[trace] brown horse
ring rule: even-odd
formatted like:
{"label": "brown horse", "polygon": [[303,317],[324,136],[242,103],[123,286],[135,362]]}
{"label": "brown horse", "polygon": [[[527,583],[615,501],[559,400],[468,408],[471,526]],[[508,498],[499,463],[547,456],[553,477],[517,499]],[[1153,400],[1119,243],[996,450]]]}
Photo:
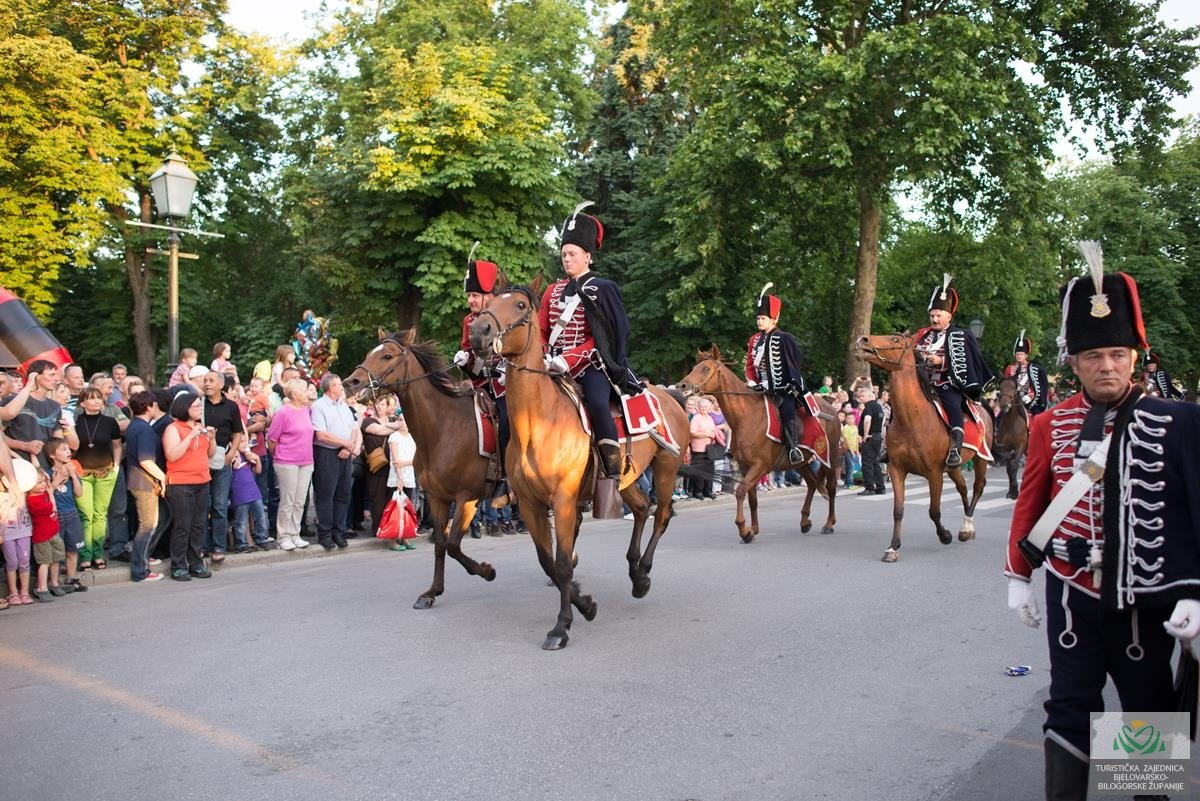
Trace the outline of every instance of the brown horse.
{"label": "brown horse", "polygon": [[[506,389],[511,439],[506,451],[507,475],[533,539],[542,568],[560,591],[560,609],[555,626],[549,631],[542,648],[556,650],[568,644],[573,604],[588,621],[594,618],[598,607],[591,595],[583,595],[573,577],[573,555],[584,504],[592,492],[597,467],[590,436],[584,431],[577,402],[572,400],[562,380],[552,377],[543,367],[543,343],[538,318],[540,285],[517,287],[499,293],[471,326],[471,345],[477,350],[491,349],[507,358]],[[649,590],[654,551],[671,518],[674,483],[682,459],[648,438],[630,443],[619,492],[635,516],[627,557],[634,597],[644,597]],[[673,439],[684,448],[688,439],[688,420],[680,404],[662,388],[650,387],[659,402]],[[644,552],[640,551],[642,533],[649,514],[649,500],[634,482],[647,466],[652,466],[658,504],[654,516],[654,531]],[[548,512],[554,512],[553,543]]]}
{"label": "brown horse", "polygon": [[[973,491],[969,503],[961,466],[948,468],[945,463],[950,441],[949,432],[923,390],[916,368],[913,337],[906,334],[863,336],[855,343],[856,357],[889,372],[893,419],[887,430],[888,470],[894,494],[892,539],[882,558],[884,562],[897,562],[901,545],[901,528],[904,511],[905,479],[910,473],[925,477],[930,490],[929,516],[934,523],[938,538],[944,545],[952,542],[952,534],[942,526],[940,506],[944,473],[948,474],[963,501],[965,516],[957,537],[962,542],[975,537],[973,513],[986,485],[986,461],[975,458]],[[992,420],[985,414],[986,437],[990,447],[992,437]],[[970,461],[976,454],[973,448],[963,447],[963,463]]]}
{"label": "brown horse", "polygon": [[[767,438],[767,414],[761,393],[753,392],[724,362],[715,344],[710,351],[699,351],[700,360],[676,386],[688,395],[713,394],[719,401],[721,410],[733,432],[731,456],[741,468],[743,476],[735,492],[737,507],[735,522],[742,542],[749,543],[759,534],[757,507],[757,488],[759,479],[770,471],[789,467],[781,444]],[[837,487],[836,471],[831,467],[821,465],[815,476],[808,465],[796,466],[806,484],[807,490],[801,515],[801,531],[807,533],[812,527],[810,515],[814,492],[821,488],[829,503],[828,516],[820,533],[832,535],[836,523],[835,502]],[[841,438],[841,431],[834,418],[823,423],[832,459],[836,459]],[[833,416],[834,408],[823,397],[820,401],[823,410]],[[751,521],[747,527],[743,507],[748,496]]]}
{"label": "brown horse", "polygon": [[1010,486],[1005,498],[1014,499],[1018,498],[1019,488],[1017,477],[1021,461],[1026,452],[1029,430],[1029,414],[1018,396],[1016,380],[1010,378],[1003,378],[1000,383],[997,401],[999,409],[996,425],[994,454],[998,465],[1005,465]]}
{"label": "brown horse", "polygon": [[[471,574],[492,582],[496,574],[490,563],[473,561],[460,549],[463,535],[475,513],[477,503],[489,490],[488,473],[489,459],[479,455],[471,388],[449,378],[449,370],[432,341],[417,342],[415,328],[391,335],[379,330],[379,345],[369,352],[362,363],[343,382],[349,395],[396,394],[417,447],[413,465],[420,485],[425,491],[433,525],[435,563],[433,583],[413,604],[416,609],[429,609],[444,590],[445,559],[447,552]],[[447,531],[450,504],[455,506],[454,518]]]}

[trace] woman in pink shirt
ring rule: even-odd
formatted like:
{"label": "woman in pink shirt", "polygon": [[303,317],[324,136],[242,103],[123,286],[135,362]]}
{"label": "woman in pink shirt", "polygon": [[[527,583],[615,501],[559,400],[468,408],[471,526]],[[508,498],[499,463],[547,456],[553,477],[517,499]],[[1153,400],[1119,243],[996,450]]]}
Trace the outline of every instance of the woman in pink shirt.
{"label": "woman in pink shirt", "polygon": [[714,500],[715,496],[712,491],[712,483],[714,471],[714,462],[708,457],[707,450],[708,446],[715,443],[723,444],[724,438],[722,433],[711,416],[712,404],[707,398],[702,398],[698,401],[696,414],[690,420],[690,437],[691,465],[697,470],[703,473],[703,477],[693,479],[691,494],[693,498]]}
{"label": "woman in pink shirt", "polygon": [[313,472],[313,443],[315,430],[311,421],[306,382],[294,378],[284,386],[286,400],[273,417],[267,435],[268,448],[271,452],[279,493],[279,503],[277,517],[277,539],[280,550],[290,550],[306,547],[310,544],[299,536],[304,506]]}

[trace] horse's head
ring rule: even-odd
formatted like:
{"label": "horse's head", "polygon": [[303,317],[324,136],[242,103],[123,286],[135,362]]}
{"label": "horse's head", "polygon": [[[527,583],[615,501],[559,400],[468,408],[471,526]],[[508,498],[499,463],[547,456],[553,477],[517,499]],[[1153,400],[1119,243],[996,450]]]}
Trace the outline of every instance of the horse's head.
{"label": "horse's head", "polygon": [[723,365],[722,357],[715,343],[709,351],[698,351],[699,361],[685,377],[676,383],[676,387],[688,396],[710,393],[716,389],[720,370]]}
{"label": "horse's head", "polygon": [[361,401],[369,399],[397,378],[396,372],[401,369],[408,356],[408,350],[416,339],[416,328],[411,328],[407,330],[390,334],[381,328],[378,331],[379,345],[372,349],[350,375],[343,380],[343,386],[348,397],[353,397]]}
{"label": "horse's head", "polygon": [[[540,291],[540,278],[530,287],[514,286],[497,293],[486,307],[469,326],[470,346],[480,354],[490,350],[506,357],[513,357],[527,352],[533,347],[538,336],[538,305],[537,296]],[[538,348],[539,359],[542,354]]]}
{"label": "horse's head", "polygon": [[855,357],[872,365],[890,372],[898,371],[904,365],[915,366],[915,359],[913,352],[913,338],[907,334],[900,333],[889,335],[866,335],[861,337],[854,343]]}
{"label": "horse's head", "polygon": [[997,400],[999,408],[1002,413],[1007,412],[1018,402],[1017,385],[1015,381],[1011,378],[1004,378],[1000,381]]}

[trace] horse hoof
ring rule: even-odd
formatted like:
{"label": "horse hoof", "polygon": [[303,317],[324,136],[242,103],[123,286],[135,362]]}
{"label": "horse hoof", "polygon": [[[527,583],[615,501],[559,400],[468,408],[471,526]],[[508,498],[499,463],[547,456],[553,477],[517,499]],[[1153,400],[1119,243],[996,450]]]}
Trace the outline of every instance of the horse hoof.
{"label": "horse hoof", "polygon": [[559,650],[563,648],[568,644],[569,638],[565,633],[561,634],[552,634],[548,635],[542,646],[543,650]]}
{"label": "horse hoof", "polygon": [[958,534],[958,539],[960,542],[964,542],[975,539],[975,531],[973,530],[967,531],[962,529]]}
{"label": "horse hoof", "polygon": [[592,598],[585,596],[586,599],[589,603],[580,611],[585,620],[592,621],[596,616],[598,609],[598,603]]}
{"label": "horse hoof", "polygon": [[937,535],[940,541],[944,545],[948,545],[953,541],[953,537],[948,530],[939,528],[937,532]]}
{"label": "horse hoof", "polygon": [[648,594],[651,585],[651,581],[649,577],[635,579],[633,582],[632,595],[636,598],[643,598]]}
{"label": "horse hoof", "polygon": [[829,535],[834,533],[834,528],[831,526],[824,526],[821,531],[821,535]]}
{"label": "horse hoof", "polygon": [[739,535],[743,544],[749,544],[753,541],[755,536],[753,532],[748,531],[743,533],[739,533]]}
{"label": "horse hoof", "polygon": [[812,528],[812,523],[810,522],[808,523],[802,523],[801,528],[801,533],[807,534]]}
{"label": "horse hoof", "polygon": [[419,610],[430,609],[434,604],[434,599],[431,597],[423,596],[419,596],[416,602],[414,603],[413,608]]}
{"label": "horse hoof", "polygon": [[885,563],[893,563],[898,561],[899,555],[897,551],[889,548],[885,551],[881,561]]}
{"label": "horse hoof", "polygon": [[478,575],[488,582],[495,580],[496,572],[493,566],[484,562],[480,562],[478,570]]}
{"label": "horse hoof", "polygon": [[1005,498],[1014,500],[1018,498],[1018,493],[1014,491],[1010,491],[1006,494]]}

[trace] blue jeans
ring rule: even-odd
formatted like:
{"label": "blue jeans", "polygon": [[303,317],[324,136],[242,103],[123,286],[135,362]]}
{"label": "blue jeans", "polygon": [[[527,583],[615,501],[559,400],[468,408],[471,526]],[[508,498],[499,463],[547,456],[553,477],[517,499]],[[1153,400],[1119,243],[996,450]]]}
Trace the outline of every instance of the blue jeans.
{"label": "blue jeans", "polygon": [[273,459],[268,453],[260,456],[262,470],[255,477],[260,494],[266,505],[266,510],[269,527],[269,533],[272,538],[276,535],[276,525],[279,503],[279,494],[274,472]]}
{"label": "blue jeans", "polygon": [[[220,469],[210,471],[211,477],[209,487],[209,504],[210,520],[208,549],[214,553],[223,553],[227,550],[229,496],[232,477],[232,468],[227,465]],[[237,542],[237,546],[246,545],[245,541]]]}
{"label": "blue jeans", "polygon": [[153,491],[132,490],[131,494],[134,500],[138,521],[138,526],[132,543],[131,554],[131,580],[142,581],[150,572],[148,562],[149,554],[170,521],[169,507]]}
{"label": "blue jeans", "polygon": [[130,535],[127,513],[128,503],[126,472],[124,461],[118,467],[117,479],[109,504],[107,518],[106,549],[108,558],[115,559],[129,549]]}
{"label": "blue jeans", "polygon": [[253,516],[253,534],[254,542],[259,545],[265,544],[269,540],[266,509],[261,499],[234,507],[234,524],[235,540],[239,546],[248,542],[247,529],[249,518]]}

